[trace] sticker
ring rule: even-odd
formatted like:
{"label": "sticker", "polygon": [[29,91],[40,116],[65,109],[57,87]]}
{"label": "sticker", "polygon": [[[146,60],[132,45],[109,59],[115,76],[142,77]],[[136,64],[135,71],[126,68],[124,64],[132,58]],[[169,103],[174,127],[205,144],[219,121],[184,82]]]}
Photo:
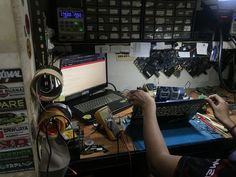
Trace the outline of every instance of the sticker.
{"label": "sticker", "polygon": [[26,105],[25,100],[24,98],[15,98],[17,99],[1,100],[0,101],[0,112],[9,111],[23,110],[26,109]]}
{"label": "sticker", "polygon": [[32,53],[31,47],[31,43],[29,39],[27,39],[26,44],[27,52],[29,59],[31,59]]}
{"label": "sticker", "polygon": [[33,157],[33,153],[31,148],[26,148],[28,149],[23,149],[19,150],[2,152],[0,154],[1,163],[0,164],[0,173],[18,171],[22,171],[28,169],[32,169],[34,168]]}
{"label": "sticker", "polygon": [[82,118],[86,120],[88,120],[92,118],[93,117],[89,114],[87,114],[82,117]]}
{"label": "sticker", "polygon": [[0,150],[1,152],[14,149],[19,148],[21,148],[31,146],[31,144],[30,137],[28,136],[24,136],[16,139],[12,139],[2,140],[0,142]]}
{"label": "sticker", "polygon": [[65,130],[62,135],[66,140],[73,139],[78,137],[76,133],[75,134],[74,130],[70,129],[71,130]]}
{"label": "sticker", "polygon": [[0,84],[0,100],[4,98],[4,99],[9,98],[20,96],[24,96],[24,87],[22,86],[17,87],[4,85],[2,84]]}
{"label": "sticker", "polygon": [[23,80],[22,72],[20,68],[19,70],[18,68],[16,69],[1,69],[0,72],[0,83],[5,83],[18,82],[22,82]]}
{"label": "sticker", "polygon": [[5,139],[9,138],[20,137],[24,135],[29,135],[29,128],[28,124],[20,124],[22,125],[11,126],[1,127],[0,130],[0,139]]}
{"label": "sticker", "polygon": [[25,26],[27,34],[30,35],[30,25],[29,18],[27,14],[25,14]]}
{"label": "sticker", "polygon": [[0,126],[5,125],[13,125],[25,122],[25,121],[27,117],[26,112],[15,112],[13,113],[0,113]]}

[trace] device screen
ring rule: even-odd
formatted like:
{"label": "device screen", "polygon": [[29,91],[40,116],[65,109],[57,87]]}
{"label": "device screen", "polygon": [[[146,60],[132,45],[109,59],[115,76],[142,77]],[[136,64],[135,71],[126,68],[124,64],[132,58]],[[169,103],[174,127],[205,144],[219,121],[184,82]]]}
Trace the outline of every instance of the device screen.
{"label": "device screen", "polygon": [[67,19],[68,18],[81,19],[82,17],[82,12],[81,11],[77,11],[65,10],[59,10],[59,17]]}
{"label": "device screen", "polygon": [[111,119],[111,113],[109,109],[108,108],[104,108],[104,109],[100,111],[100,114],[104,121],[107,121],[110,117]]}
{"label": "device screen", "polygon": [[236,15],[235,13],[232,20],[231,33],[231,34],[236,35]]}
{"label": "device screen", "polygon": [[67,57],[62,60],[61,69],[63,76],[64,85],[63,86],[62,95],[66,98],[73,95],[79,96],[84,95],[91,94],[91,93],[99,90],[106,86],[107,82],[107,73],[106,58],[104,54],[93,54],[95,55],[90,55],[78,56],[76,55]]}

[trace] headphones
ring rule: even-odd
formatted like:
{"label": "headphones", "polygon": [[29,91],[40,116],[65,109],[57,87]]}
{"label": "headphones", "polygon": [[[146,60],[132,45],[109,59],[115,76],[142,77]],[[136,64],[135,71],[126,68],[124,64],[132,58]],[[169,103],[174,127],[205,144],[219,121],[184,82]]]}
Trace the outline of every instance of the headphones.
{"label": "headphones", "polygon": [[63,78],[62,73],[59,68],[58,68],[54,66],[44,66],[40,68],[42,69],[37,70],[31,83],[30,90],[31,88],[31,92],[35,97],[39,97],[40,100],[48,102],[53,100],[58,97],[59,97],[62,91],[63,85]]}
{"label": "headphones", "polygon": [[72,112],[68,105],[67,105],[60,103],[53,103],[46,106],[44,111],[40,113],[38,120],[38,127],[41,134],[42,135],[46,135],[51,138],[56,138],[58,135],[58,133],[63,133],[67,127],[70,123],[72,118]]}

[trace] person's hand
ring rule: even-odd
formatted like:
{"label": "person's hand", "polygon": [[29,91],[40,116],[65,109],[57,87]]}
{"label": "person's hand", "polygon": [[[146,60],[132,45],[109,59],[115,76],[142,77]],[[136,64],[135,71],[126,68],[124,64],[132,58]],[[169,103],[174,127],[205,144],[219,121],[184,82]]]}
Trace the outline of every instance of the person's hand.
{"label": "person's hand", "polygon": [[230,119],[229,115],[229,111],[228,104],[223,98],[216,94],[212,95],[211,95],[206,99],[208,103],[209,103],[213,110],[215,117],[221,122],[225,125],[227,125]]}
{"label": "person's hand", "polygon": [[153,97],[152,97],[147,93],[142,90],[133,90],[129,92],[127,96],[128,96],[129,101],[130,101],[135,105],[141,106],[143,109],[148,106],[152,106],[154,105],[155,107],[155,102]]}

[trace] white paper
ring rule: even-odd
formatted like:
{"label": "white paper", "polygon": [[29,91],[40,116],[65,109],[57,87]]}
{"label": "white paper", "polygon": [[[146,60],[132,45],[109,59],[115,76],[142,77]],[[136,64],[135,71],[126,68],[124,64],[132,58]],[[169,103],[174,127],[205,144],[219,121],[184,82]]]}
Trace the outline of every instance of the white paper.
{"label": "white paper", "polygon": [[121,46],[120,47],[120,52],[123,53],[130,53],[130,46],[128,45],[123,45]]}
{"label": "white paper", "polygon": [[142,42],[133,42],[132,44],[131,42],[130,49],[130,56],[135,57],[148,57],[150,56],[151,44],[152,43]]}
{"label": "white paper", "polygon": [[177,42],[174,48],[175,50],[179,50],[182,46],[182,42]]}
{"label": "white paper", "polygon": [[152,48],[155,50],[159,50],[172,49],[172,45],[168,44],[170,45],[166,45],[165,42],[157,42],[155,46]]}
{"label": "white paper", "polygon": [[165,42],[157,42],[155,46],[154,45],[153,49],[160,50],[164,50],[165,48]]}
{"label": "white paper", "polygon": [[197,49],[197,54],[200,55],[207,55],[208,43],[197,43],[197,47],[196,45]]}
{"label": "white paper", "polygon": [[95,48],[95,53],[109,53],[110,51],[110,46],[108,45],[96,45]]}
{"label": "white paper", "polygon": [[182,58],[190,58],[190,52],[178,52],[179,57]]}
{"label": "white paper", "polygon": [[120,53],[121,51],[121,46],[117,45],[111,45],[110,48],[110,52],[113,53]]}

